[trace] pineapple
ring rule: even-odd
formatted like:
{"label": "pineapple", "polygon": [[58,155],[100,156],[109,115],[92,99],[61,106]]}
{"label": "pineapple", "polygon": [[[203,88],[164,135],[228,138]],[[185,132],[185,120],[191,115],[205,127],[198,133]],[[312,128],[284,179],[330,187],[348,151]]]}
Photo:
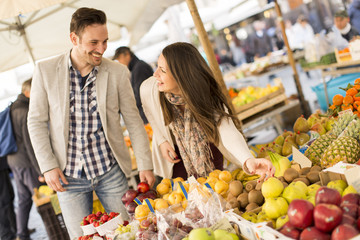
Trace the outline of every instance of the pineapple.
{"label": "pineapple", "polygon": [[306,150],[305,155],[307,157],[312,161],[313,165],[317,165],[320,166],[322,157],[324,152],[332,142],[336,140],[337,138],[343,131],[347,126],[356,116],[351,113],[349,114],[345,114],[341,115],[338,119],[333,125],[332,131],[331,131],[326,134],[321,136],[312,143],[310,147]]}
{"label": "pineapple", "polygon": [[321,166],[325,168],[331,167],[338,162],[342,161],[346,163],[354,163],[358,161],[360,157],[360,146],[359,142],[360,132],[360,120],[356,119],[351,122],[345,130],[343,134],[342,134],[333,142],[329,146],[323,154],[321,161]]}
{"label": "pineapple", "polygon": [[307,157],[312,161],[313,165],[317,165],[320,166],[320,163],[321,157],[324,151],[337,137],[333,134],[330,131],[329,133],[322,135],[312,143],[310,147],[306,150],[305,155]]}

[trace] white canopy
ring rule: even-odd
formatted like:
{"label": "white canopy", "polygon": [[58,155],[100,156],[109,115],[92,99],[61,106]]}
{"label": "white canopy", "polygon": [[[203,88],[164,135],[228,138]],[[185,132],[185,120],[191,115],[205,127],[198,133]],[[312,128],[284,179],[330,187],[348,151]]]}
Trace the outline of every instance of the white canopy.
{"label": "white canopy", "polygon": [[30,56],[30,61],[34,61],[59,54],[70,48],[71,44],[69,38],[69,28],[71,16],[76,9],[82,7],[89,7],[102,10],[106,13],[108,21],[109,41],[119,40],[120,36],[120,27],[126,27],[131,34],[130,46],[134,44],[145,34],[160,15],[170,6],[182,2],[183,0],[102,0],[25,0],[1,0],[0,5],[0,38],[0,50],[1,54],[0,63],[0,72],[28,63]]}

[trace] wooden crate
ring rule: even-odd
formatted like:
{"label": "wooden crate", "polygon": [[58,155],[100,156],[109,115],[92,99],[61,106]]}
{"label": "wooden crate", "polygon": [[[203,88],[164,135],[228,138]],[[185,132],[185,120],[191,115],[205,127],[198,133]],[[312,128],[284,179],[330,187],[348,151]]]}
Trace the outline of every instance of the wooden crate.
{"label": "wooden crate", "polygon": [[238,107],[235,108],[235,112],[236,112],[239,119],[241,121],[254,115],[281,103],[287,104],[288,100],[283,87],[281,83],[279,90],[276,91],[268,95],[258,99],[248,104]]}
{"label": "wooden crate", "polygon": [[352,57],[350,52],[339,53],[339,50],[336,48],[334,49],[337,62],[340,63],[350,61],[352,61]]}

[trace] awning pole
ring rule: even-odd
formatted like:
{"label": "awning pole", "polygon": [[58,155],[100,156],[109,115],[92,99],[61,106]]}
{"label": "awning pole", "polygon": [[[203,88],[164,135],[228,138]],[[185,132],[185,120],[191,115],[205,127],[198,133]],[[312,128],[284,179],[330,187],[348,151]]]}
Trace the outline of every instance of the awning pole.
{"label": "awning pole", "polygon": [[31,65],[35,65],[35,59],[32,52],[28,39],[26,34],[25,27],[21,22],[20,17],[21,16],[17,16],[16,21],[17,21],[18,29],[17,29],[20,33],[21,37],[22,37],[26,47],[27,52],[29,59],[29,61],[33,64]]}
{"label": "awning pole", "polygon": [[222,89],[224,93],[228,100],[229,104],[233,111],[234,112],[233,106],[225,83],[223,79],[222,73],[219,66],[215,56],[215,54],[210,42],[202,21],[199,14],[196,4],[194,0],[186,0],[187,4],[195,25],[196,29],[198,33],[200,42],[204,49],[210,67],[213,73],[216,80]]}

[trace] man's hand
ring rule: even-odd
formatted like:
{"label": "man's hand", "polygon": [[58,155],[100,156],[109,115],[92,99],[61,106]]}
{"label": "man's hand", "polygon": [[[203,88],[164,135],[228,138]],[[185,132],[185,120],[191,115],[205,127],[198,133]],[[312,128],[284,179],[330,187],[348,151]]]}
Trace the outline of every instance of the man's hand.
{"label": "man's hand", "polygon": [[61,168],[56,168],[44,173],[45,180],[48,186],[57,192],[61,192],[66,191],[61,184],[59,178],[60,180],[60,177],[64,184],[68,184],[68,183],[63,173],[60,169]]}
{"label": "man's hand", "polygon": [[142,182],[147,182],[150,187],[151,188],[152,188],[155,182],[155,177],[152,171],[153,170],[142,170],[144,171],[139,171],[139,175],[141,183]]}
{"label": "man's hand", "polygon": [[180,162],[180,160],[178,156],[177,156],[175,151],[173,147],[172,147],[168,141],[166,141],[159,145],[160,149],[160,151],[164,159],[165,159],[171,163],[176,163]]}
{"label": "man's hand", "polygon": [[251,158],[247,160],[246,159],[245,166],[252,175],[255,174],[260,175],[260,177],[259,181],[266,180],[269,178],[274,176],[275,172],[275,168],[269,160],[264,158]]}

